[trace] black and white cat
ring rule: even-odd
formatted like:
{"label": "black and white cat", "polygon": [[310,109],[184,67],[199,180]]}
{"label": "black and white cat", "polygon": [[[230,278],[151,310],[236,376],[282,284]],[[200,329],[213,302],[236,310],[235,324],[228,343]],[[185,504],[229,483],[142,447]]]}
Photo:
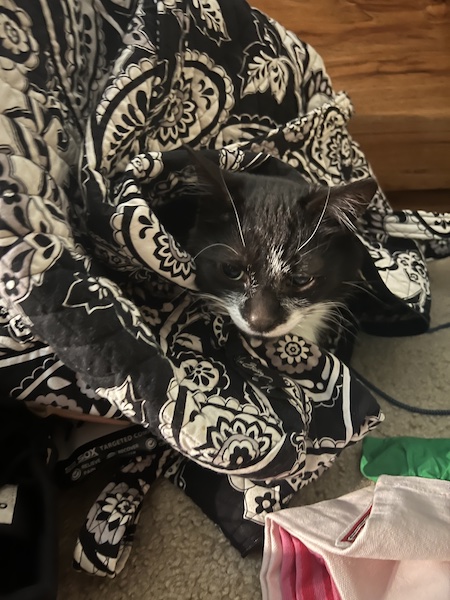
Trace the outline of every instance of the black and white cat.
{"label": "black and white cat", "polygon": [[203,184],[201,193],[196,197],[195,218],[191,227],[187,226],[181,211],[178,219],[173,220],[177,213],[171,210],[172,220],[176,225],[171,228],[170,220],[161,219],[171,233],[195,257],[198,291],[220,312],[229,314],[235,325],[248,336],[260,338],[276,338],[292,331],[311,341],[319,342],[322,331],[330,325],[358,274],[362,260],[362,248],[354,233],[356,221],[377,190],[376,182],[371,178],[336,187],[311,186],[299,174],[297,179],[222,170],[200,153],[189,150],[199,178]]}

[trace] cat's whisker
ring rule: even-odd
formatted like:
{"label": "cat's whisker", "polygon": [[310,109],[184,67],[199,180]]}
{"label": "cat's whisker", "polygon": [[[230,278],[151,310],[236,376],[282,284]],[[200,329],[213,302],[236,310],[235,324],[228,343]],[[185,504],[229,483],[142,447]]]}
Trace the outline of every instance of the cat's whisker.
{"label": "cat's whisker", "polygon": [[204,252],[213,247],[219,246],[227,248],[235,254],[239,254],[238,253],[235,249],[228,245],[223,243],[214,243],[207,246],[198,252],[193,258],[194,261]]}
{"label": "cat's whisker", "polygon": [[370,296],[374,298],[375,300],[379,301],[379,299],[372,291],[360,283],[347,281],[343,281],[343,285],[347,285],[351,287],[355,288],[359,291],[366,293]]}
{"label": "cat's whisker", "polygon": [[211,294],[200,292],[195,292],[196,297],[207,302],[210,306],[214,308],[217,313],[226,315],[230,313],[229,312],[225,301]]}
{"label": "cat's whisker", "polygon": [[[371,282],[368,280],[361,278],[357,278],[359,279],[351,280],[345,280],[341,283],[348,284],[352,284],[361,286],[365,289],[369,289],[372,287],[372,283],[376,283],[375,282]],[[368,288],[364,287],[364,284],[367,284]]]}
{"label": "cat's whisker", "polygon": [[311,253],[312,252],[316,251],[321,248],[329,244],[328,240],[316,246],[311,248],[302,254],[302,258],[303,257]]}
{"label": "cat's whisker", "polygon": [[333,312],[337,312],[341,317],[347,320],[345,316],[343,315],[343,311],[347,311],[348,310],[348,306],[343,302],[335,301],[337,302],[329,302],[328,305],[329,305],[331,310],[330,314],[333,314]]}
{"label": "cat's whisker", "polygon": [[232,206],[235,216],[239,234],[241,239],[242,244],[245,249],[246,246],[245,239],[243,233],[243,231],[239,216],[236,205],[231,193],[226,184],[222,176],[222,178],[223,184],[227,194],[227,196]]}
{"label": "cat's whisker", "polygon": [[[332,326],[333,324],[336,328],[334,330],[336,334],[338,334],[343,331],[344,332],[350,337],[356,337],[357,331],[351,329],[344,325],[341,321],[337,320],[335,321],[331,321]],[[331,329],[331,324],[330,326]]]}
{"label": "cat's whisker", "polygon": [[[312,252],[313,252],[317,251],[323,247],[328,245],[329,244],[328,240],[320,244],[311,248],[305,252],[303,252],[299,258],[294,264],[296,266],[302,262],[306,256]],[[296,250],[297,254],[298,250]]]}
{"label": "cat's whisker", "polygon": [[350,329],[345,323],[351,324],[351,321],[342,314],[336,306],[336,311],[339,316],[334,315],[331,313],[325,316],[324,320],[326,320],[331,329],[331,325],[335,325],[335,333],[339,333],[339,331],[344,331],[350,336],[355,337],[357,332],[355,329]]}
{"label": "cat's whisker", "polygon": [[317,232],[322,222],[329,203],[330,194],[332,189],[328,186],[327,195],[322,210],[317,223],[313,231],[307,240],[302,243],[297,249],[297,253],[301,250],[313,239]]}
{"label": "cat's whisker", "polygon": [[[320,312],[321,316],[328,327],[338,334],[341,331],[345,331],[350,336],[355,337],[356,333],[355,329],[348,327],[353,325],[352,321],[345,316],[342,311],[347,311],[348,307],[345,303],[337,301],[321,302],[322,309],[317,309],[313,304],[308,311],[308,316],[312,316],[315,312]],[[330,307],[330,312],[323,313],[323,307],[326,306]]]}
{"label": "cat's whisker", "polygon": [[168,301],[172,304],[178,300],[181,296],[189,291],[187,288],[183,288],[175,297]]}

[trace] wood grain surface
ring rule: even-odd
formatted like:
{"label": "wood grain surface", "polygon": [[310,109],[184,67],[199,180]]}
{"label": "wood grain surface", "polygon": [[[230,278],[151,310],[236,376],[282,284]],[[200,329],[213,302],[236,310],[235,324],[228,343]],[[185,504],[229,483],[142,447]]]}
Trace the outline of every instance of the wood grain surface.
{"label": "wood grain surface", "polygon": [[250,0],[251,4],[274,18],[314,47],[322,56],[335,88],[349,92],[355,107],[355,115],[350,126],[352,134],[361,145],[386,190],[450,189],[450,5],[443,0]]}

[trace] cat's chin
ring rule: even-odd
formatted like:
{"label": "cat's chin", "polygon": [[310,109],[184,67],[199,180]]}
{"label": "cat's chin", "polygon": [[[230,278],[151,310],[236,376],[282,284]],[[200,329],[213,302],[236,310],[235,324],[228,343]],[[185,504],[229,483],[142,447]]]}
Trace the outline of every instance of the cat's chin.
{"label": "cat's chin", "polygon": [[301,337],[313,343],[318,344],[322,333],[326,328],[329,321],[330,314],[333,310],[333,304],[328,302],[313,304],[307,308],[298,309],[293,311],[288,320],[268,331],[260,332],[253,330],[241,315],[239,311],[229,311],[233,321],[240,331],[250,338],[264,342],[279,338],[289,334]]}
{"label": "cat's chin", "polygon": [[283,324],[274,330],[269,332],[258,332],[242,331],[246,336],[257,342],[269,342],[283,337],[287,335],[295,335],[305,339],[312,343],[317,344],[319,340],[321,331],[323,330],[324,326],[317,328],[298,324],[292,328],[283,327]]}

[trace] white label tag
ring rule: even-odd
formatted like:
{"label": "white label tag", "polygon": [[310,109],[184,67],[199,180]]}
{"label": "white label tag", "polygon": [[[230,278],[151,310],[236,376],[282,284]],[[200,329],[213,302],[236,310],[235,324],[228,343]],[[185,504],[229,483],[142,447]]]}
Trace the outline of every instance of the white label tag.
{"label": "white label tag", "polygon": [[17,491],[18,487],[15,485],[7,485],[0,487],[0,524],[4,524],[8,525],[12,524],[14,512],[15,507],[17,498]]}

